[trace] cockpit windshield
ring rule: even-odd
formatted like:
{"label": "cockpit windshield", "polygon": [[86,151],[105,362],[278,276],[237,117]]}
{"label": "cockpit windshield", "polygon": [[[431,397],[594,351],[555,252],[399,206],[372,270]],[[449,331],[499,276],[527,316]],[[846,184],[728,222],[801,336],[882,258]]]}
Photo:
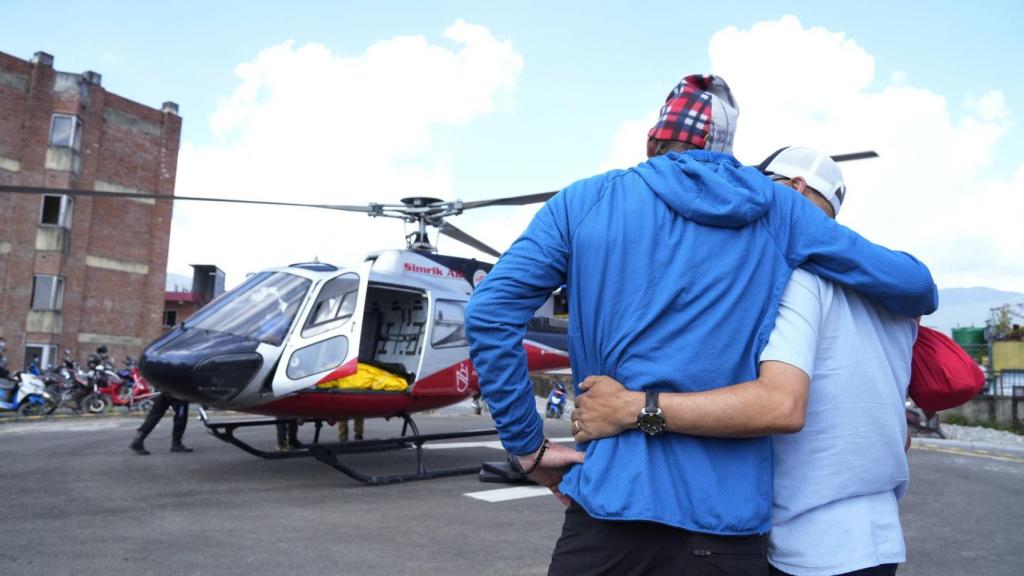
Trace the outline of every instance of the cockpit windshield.
{"label": "cockpit windshield", "polygon": [[250,277],[247,281],[215,303],[215,308],[207,313],[199,313],[196,320],[187,322],[187,327],[226,333],[253,339],[276,346],[282,343],[311,285],[311,280],[283,272],[263,272]]}

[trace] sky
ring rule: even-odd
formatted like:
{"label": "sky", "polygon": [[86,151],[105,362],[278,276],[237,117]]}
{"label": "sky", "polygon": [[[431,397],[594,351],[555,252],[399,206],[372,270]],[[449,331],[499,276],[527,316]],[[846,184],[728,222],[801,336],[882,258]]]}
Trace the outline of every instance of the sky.
{"label": "sky", "polygon": [[[407,195],[472,200],[557,190],[581,178],[644,161],[646,132],[670,88],[686,73],[712,72],[727,79],[740,106],[735,154],[750,165],[783,145],[808,145],[833,153],[875,149],[881,158],[843,164],[849,192],[838,220],[877,243],[910,252],[929,265],[940,288],[982,286],[1024,292],[1024,131],[1017,119],[1024,111],[1024,75],[1019,73],[1024,5],[1016,1],[903,3],[719,2],[713,7],[686,3],[502,2],[256,2],[97,2],[5,0],[0,50],[28,60],[39,49],[54,55],[59,71],[99,71],[106,89],[158,109],[167,100],[178,102],[183,122],[176,194],[342,204],[394,202]],[[402,222],[301,208],[240,207],[178,202],[172,226],[169,272],[191,275],[188,264],[214,264],[226,271],[229,287],[260,268],[316,259],[343,265],[355,264],[369,251],[404,246]],[[453,224],[502,251],[521,233],[537,208],[485,208],[456,217]],[[440,239],[442,253],[489,258],[448,238]]]}

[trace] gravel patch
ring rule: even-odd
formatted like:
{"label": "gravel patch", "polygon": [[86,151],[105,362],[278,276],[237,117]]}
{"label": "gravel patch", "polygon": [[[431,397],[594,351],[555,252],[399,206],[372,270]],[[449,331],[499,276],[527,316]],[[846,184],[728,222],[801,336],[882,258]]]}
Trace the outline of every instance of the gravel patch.
{"label": "gravel patch", "polygon": [[1011,432],[971,426],[963,426],[951,424],[942,424],[942,430],[947,439],[969,442],[979,442],[1024,449],[1024,436],[1018,435]]}

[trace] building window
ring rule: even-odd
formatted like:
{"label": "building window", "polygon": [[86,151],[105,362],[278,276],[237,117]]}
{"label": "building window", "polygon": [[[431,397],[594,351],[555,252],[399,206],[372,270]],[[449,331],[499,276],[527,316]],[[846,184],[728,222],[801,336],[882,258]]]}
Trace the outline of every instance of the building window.
{"label": "building window", "polygon": [[35,275],[33,281],[33,287],[31,308],[37,310],[54,310],[58,311],[62,309],[64,285],[64,279],[56,276],[40,275]]}
{"label": "building window", "polygon": [[173,327],[177,325],[177,310],[165,310],[163,314],[163,327]]}
{"label": "building window", "polygon": [[25,368],[30,369],[33,364],[37,365],[40,370],[46,370],[51,369],[56,358],[56,346],[47,344],[34,344],[30,343],[26,345],[24,358]]}
{"label": "building window", "polygon": [[40,224],[57,226],[70,229],[72,210],[72,197],[65,195],[44,195],[42,199],[42,203],[40,219]]}
{"label": "building window", "polygon": [[49,141],[49,145],[55,147],[66,147],[71,148],[77,152],[81,150],[82,128],[82,122],[77,116],[64,114],[54,114],[52,118]]}

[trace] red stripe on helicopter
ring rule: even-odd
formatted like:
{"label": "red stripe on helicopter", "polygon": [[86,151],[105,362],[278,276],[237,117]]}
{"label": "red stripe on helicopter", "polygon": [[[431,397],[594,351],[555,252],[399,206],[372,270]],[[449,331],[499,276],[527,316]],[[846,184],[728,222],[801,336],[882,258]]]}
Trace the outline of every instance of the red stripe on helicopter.
{"label": "red stripe on helicopter", "polygon": [[335,390],[312,390],[301,392],[261,405],[246,409],[246,411],[280,417],[335,420],[353,417],[391,417],[404,413],[411,413],[438,408],[460,402],[466,398],[468,394],[445,395],[421,397],[402,392],[382,393],[377,392],[369,393],[348,392],[340,393]]}
{"label": "red stripe on helicopter", "polygon": [[[479,390],[478,375],[469,360],[465,360],[417,380],[412,390],[412,395],[421,397],[442,395],[465,396],[474,394]],[[532,372],[566,368],[570,366],[567,352],[530,341],[524,341],[524,348],[527,355],[528,371]]]}
{"label": "red stripe on helicopter", "polygon": [[570,367],[569,357],[567,352],[559,349],[547,346],[531,341],[524,341],[524,347],[527,354],[528,370],[532,372],[557,369]]}

